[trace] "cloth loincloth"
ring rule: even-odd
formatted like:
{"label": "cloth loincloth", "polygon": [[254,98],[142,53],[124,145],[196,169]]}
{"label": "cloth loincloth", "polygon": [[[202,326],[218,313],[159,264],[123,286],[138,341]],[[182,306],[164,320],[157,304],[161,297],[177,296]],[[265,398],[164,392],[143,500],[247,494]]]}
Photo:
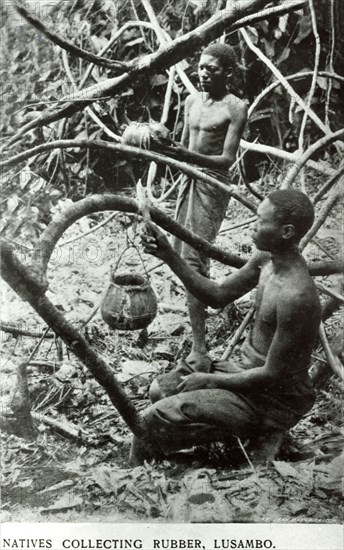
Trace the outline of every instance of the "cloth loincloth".
{"label": "cloth loincloth", "polygon": [[[251,392],[246,394],[222,389],[205,389],[188,392],[178,393],[176,388],[182,380],[182,377],[192,373],[191,367],[182,359],[175,370],[158,378],[162,398],[145,410],[143,416],[153,444],[164,453],[172,452],[183,448],[210,442],[229,439],[233,436],[244,438],[266,433],[283,432],[295,425],[314,405],[315,395],[308,375],[288,377],[287,383],[276,390],[273,394],[269,391]],[[213,363],[212,373],[234,373],[251,368],[264,366],[265,357],[254,349],[249,340],[242,348],[242,360],[236,363],[221,361]]]}
{"label": "cloth loincloth", "polygon": [[[221,188],[211,184],[185,176],[184,176],[180,186],[177,200],[175,216],[176,221],[189,230],[205,239],[211,243],[214,242],[226,213],[229,200],[229,194]],[[175,237],[173,244],[173,248],[178,253],[195,269],[204,275],[208,275],[210,262],[208,257],[201,252],[196,250],[191,246]],[[226,183],[226,174],[218,172],[202,169],[203,172],[217,178],[224,183]]]}

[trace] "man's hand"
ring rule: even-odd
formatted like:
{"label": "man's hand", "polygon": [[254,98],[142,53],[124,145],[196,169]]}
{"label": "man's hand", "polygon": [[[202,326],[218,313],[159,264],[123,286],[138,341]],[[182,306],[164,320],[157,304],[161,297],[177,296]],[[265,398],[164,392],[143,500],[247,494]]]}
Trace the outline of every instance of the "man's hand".
{"label": "man's hand", "polygon": [[214,389],[213,380],[213,375],[206,373],[200,373],[196,372],[191,374],[184,377],[183,378],[182,382],[178,385],[177,390],[180,392],[184,392],[197,390],[204,389]]}
{"label": "man's hand", "polygon": [[141,239],[143,247],[145,252],[165,261],[170,255],[172,251],[172,248],[166,236],[158,229],[156,225],[149,221],[146,225],[146,231],[142,235]]}
{"label": "man's hand", "polygon": [[190,151],[185,147],[179,143],[178,142],[174,142],[173,145],[172,150],[179,155],[186,156],[190,155]]}

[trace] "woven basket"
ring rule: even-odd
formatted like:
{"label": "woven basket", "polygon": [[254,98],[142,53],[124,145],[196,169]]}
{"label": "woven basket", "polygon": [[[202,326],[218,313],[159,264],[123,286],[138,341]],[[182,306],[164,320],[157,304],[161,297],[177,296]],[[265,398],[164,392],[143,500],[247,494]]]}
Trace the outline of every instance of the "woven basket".
{"label": "woven basket", "polygon": [[157,313],[157,300],[153,290],[150,285],[148,279],[143,275],[124,272],[120,274],[112,274],[111,281],[101,306],[101,314],[103,319],[112,329],[125,330],[133,330],[142,329],[148,326],[153,320]]}

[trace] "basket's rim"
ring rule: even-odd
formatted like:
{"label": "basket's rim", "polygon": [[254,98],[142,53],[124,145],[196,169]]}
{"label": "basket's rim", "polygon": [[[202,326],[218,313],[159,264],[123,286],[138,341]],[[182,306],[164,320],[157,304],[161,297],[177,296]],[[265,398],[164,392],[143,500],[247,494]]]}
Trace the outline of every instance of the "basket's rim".
{"label": "basket's rim", "polygon": [[117,272],[111,274],[111,279],[110,283],[117,287],[131,289],[141,289],[145,288],[149,286],[149,282],[148,278],[144,275],[138,273],[126,272]]}

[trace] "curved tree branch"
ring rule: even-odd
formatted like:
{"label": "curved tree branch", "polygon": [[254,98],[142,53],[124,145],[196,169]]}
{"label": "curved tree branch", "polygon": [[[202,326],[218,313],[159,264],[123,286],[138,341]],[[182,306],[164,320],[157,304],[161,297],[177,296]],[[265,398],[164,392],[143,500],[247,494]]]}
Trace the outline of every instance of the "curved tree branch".
{"label": "curved tree branch", "polygon": [[342,166],[338,168],[338,169],[329,180],[324,183],[313,197],[312,201],[314,205],[318,203],[323,197],[332,187],[336,182],[340,176],[344,174],[344,163]]}
{"label": "curved tree branch", "polygon": [[[48,263],[54,248],[65,231],[75,222],[86,215],[101,211],[114,210],[125,212],[138,213],[139,209],[137,201],[131,198],[108,194],[103,195],[94,195],[81,200],[67,208],[53,221],[49,225],[43,233],[37,243],[36,250],[32,263],[32,269],[44,277]],[[237,255],[224,251],[186,229],[158,208],[150,207],[150,213],[152,220],[164,229],[184,241],[205,253],[211,258],[215,259],[225,264],[235,267],[240,267],[245,264],[245,260]]]}
{"label": "curved tree branch", "polygon": [[[239,192],[234,190],[232,186],[224,184],[215,178],[180,161],[157,152],[120,144],[113,144],[105,141],[79,140],[58,140],[36,146],[31,149],[0,162],[0,169],[14,165],[43,152],[56,148],[78,148],[101,149],[106,149],[118,154],[126,158],[134,158],[154,161],[159,164],[166,164],[175,168],[192,177],[221,188],[252,211],[256,212],[256,205]],[[196,164],[200,163],[197,154],[194,155],[191,151],[183,155],[188,160]],[[166,148],[171,156],[175,154],[172,147]]]}
{"label": "curved tree branch", "polygon": [[322,149],[337,141],[342,139],[344,136],[344,129],[341,129],[329,135],[327,135],[317,141],[309,147],[292,168],[287,175],[287,176],[280,189],[288,189],[291,185],[297,176],[301,169],[314,153],[316,153]]}
{"label": "curved tree branch", "polygon": [[[79,219],[85,216],[99,211],[114,210],[125,212],[138,213],[138,204],[134,199],[109,194],[107,195],[94,195],[81,200],[67,208],[54,220],[48,226],[37,243],[36,252],[31,265],[32,269],[42,277],[41,288],[46,288],[45,274],[49,260],[58,241],[66,230]],[[168,232],[206,254],[211,258],[236,268],[242,267],[247,261],[243,258],[214,246],[204,239],[186,229],[158,208],[150,207],[150,214],[153,221]],[[343,268],[343,262],[334,261],[332,262],[316,262],[309,264],[310,275],[323,275],[341,272]]]}
{"label": "curved tree branch", "polygon": [[[283,84],[279,81],[275,81],[268,86],[257,96],[253,102],[249,107],[248,112],[248,119],[266,96],[274,90]],[[314,71],[305,71],[286,76],[284,77],[288,81],[299,80],[311,76],[312,78]],[[319,71],[317,75],[327,78],[337,80],[342,83],[344,83],[344,77],[335,73],[331,73],[327,71]]]}
{"label": "curved tree branch", "polygon": [[295,101],[300,105],[302,109],[308,113],[308,115],[319,128],[323,131],[326,136],[330,134],[331,130],[323,122],[318,116],[312,109],[308,107],[304,100],[295,91],[292,87],[287,80],[277,68],[271,61],[258,47],[254,45],[246,29],[242,28],[241,27],[240,31],[247,45],[257,56],[271,71],[274,75],[281,83],[293,99]]}
{"label": "curved tree branch", "polygon": [[[273,91],[283,84],[279,81],[275,81],[265,88],[255,99],[248,109],[248,121],[261,102]],[[333,169],[329,164],[324,161],[316,162],[309,159],[307,162],[311,168],[328,175],[333,175]],[[290,81],[302,79],[306,77],[312,77],[314,73],[313,71],[306,71],[293,74],[285,77],[286,81]],[[331,73],[326,71],[319,71],[317,75],[330,79],[338,80],[339,82],[344,83],[344,77],[341,76],[335,73]],[[291,162],[298,160],[299,156],[297,152],[291,153],[290,152],[280,151],[283,155],[284,160]],[[278,148],[276,152],[272,151],[265,153],[275,156],[279,155]],[[245,142],[241,140],[240,146],[247,146]],[[258,144],[258,147],[269,147],[269,146]],[[256,150],[253,147],[252,150]]]}
{"label": "curved tree branch", "polygon": [[[151,24],[147,22],[143,21],[128,21],[115,33],[111,37],[105,46],[98,52],[97,57],[102,55],[107,52],[110,48],[118,39],[124,32],[134,27],[142,27],[150,29],[152,28]],[[87,68],[83,76],[79,85],[79,89],[83,88],[89,77],[92,73],[95,64],[91,63]]]}
{"label": "curved tree branch", "polygon": [[336,203],[343,197],[344,191],[344,179],[343,175],[336,185],[332,190],[324,204],[315,221],[313,225],[308,232],[303,238],[300,243],[300,249],[303,250],[311,240],[317,233],[320,228],[326,220],[329,213]]}
{"label": "curved tree branch", "polygon": [[[263,154],[281,159],[291,163],[295,163],[299,158],[297,152],[292,153],[275,147],[254,142],[249,142],[241,138],[240,147],[247,151],[257,152]],[[307,163],[310,167],[319,172],[331,176],[334,174],[335,170],[327,163],[323,161],[319,162],[314,161],[308,158]]]}

